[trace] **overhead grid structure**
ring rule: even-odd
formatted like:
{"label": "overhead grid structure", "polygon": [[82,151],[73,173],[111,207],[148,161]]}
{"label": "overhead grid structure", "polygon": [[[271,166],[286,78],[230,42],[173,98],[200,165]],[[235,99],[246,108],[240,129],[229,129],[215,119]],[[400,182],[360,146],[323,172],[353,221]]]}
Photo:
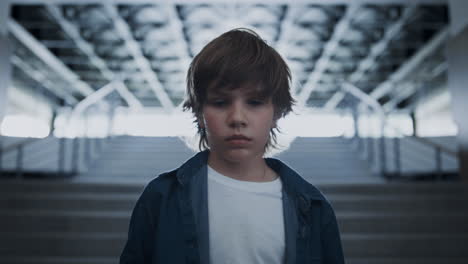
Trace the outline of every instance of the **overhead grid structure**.
{"label": "overhead grid structure", "polygon": [[140,109],[149,107],[161,109],[168,113],[180,108],[184,98],[186,71],[191,60],[207,42],[225,31],[237,27],[246,27],[254,30],[288,60],[294,78],[293,92],[300,106],[339,111],[348,107],[350,98],[340,86],[347,81],[373,97],[388,111],[410,111],[420,89],[439,89],[446,78],[446,63],[441,51],[447,36],[448,13],[446,1],[429,0],[412,2],[400,1],[300,1],[292,3],[285,1],[274,1],[269,4],[243,1],[230,4],[218,1],[173,1],[162,3],[151,1],[57,1],[11,0],[11,13],[8,23],[10,40],[15,48],[12,56],[14,84],[24,82],[25,78],[43,88],[56,104],[73,106],[100,88],[113,81],[119,81],[120,106]]}

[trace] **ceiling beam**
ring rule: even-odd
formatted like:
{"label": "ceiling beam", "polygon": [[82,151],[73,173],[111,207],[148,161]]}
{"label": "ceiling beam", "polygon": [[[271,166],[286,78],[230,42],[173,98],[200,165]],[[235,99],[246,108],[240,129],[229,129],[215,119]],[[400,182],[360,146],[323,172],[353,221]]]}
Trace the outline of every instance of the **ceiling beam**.
{"label": "ceiling beam", "polygon": [[189,47],[187,42],[183,34],[184,27],[177,13],[176,6],[174,5],[165,5],[164,10],[166,15],[168,15],[168,19],[169,27],[175,38],[177,42],[176,48],[178,51],[181,59],[182,67],[187,64],[186,68],[188,67],[188,63],[190,63],[191,57],[189,53]]}
{"label": "ceiling beam", "polygon": [[[104,60],[103,60],[96,54],[92,45],[82,38],[80,33],[76,26],[63,17],[61,10],[55,5],[47,4],[46,7],[48,11],[52,16],[58,23],[62,29],[75,43],[82,52],[88,57],[90,61],[108,81],[113,81],[119,79],[107,66]],[[121,95],[123,98],[131,108],[141,109],[143,106],[135,96],[130,92],[126,86],[122,83],[124,87],[120,87],[121,92],[122,91]]]}
{"label": "ceiling beam", "polygon": [[280,27],[280,35],[277,42],[275,44],[275,48],[284,55],[286,56],[288,48],[288,41],[293,31],[294,27],[294,20],[296,17],[298,11],[301,10],[302,6],[292,5],[291,4],[287,6],[287,8],[286,13]]}
{"label": "ceiling beam", "polygon": [[[408,83],[407,85],[403,85],[391,100],[390,100],[383,105],[384,110],[387,112],[392,112],[397,106],[397,105],[411,96],[419,90],[425,84],[420,84]],[[447,71],[448,67],[448,62],[441,62],[431,73],[427,78],[423,78],[421,81],[426,83],[430,81],[441,74]]]}
{"label": "ceiling beam", "polygon": [[417,90],[416,86],[420,84],[417,84],[412,82],[409,82],[405,83],[401,83],[398,88],[398,91],[395,91],[394,95],[389,101],[384,104],[383,105],[383,109],[384,109],[386,113],[392,112],[397,106],[398,104],[404,100],[409,97]]}
{"label": "ceiling beam", "polygon": [[[285,60],[287,60],[288,54],[288,45],[289,45],[288,41],[290,38],[294,29],[294,20],[299,10],[301,10],[302,6],[288,4],[285,16],[281,24],[280,31],[280,35],[277,42],[274,45],[276,49],[282,55]],[[291,71],[292,76],[291,93],[295,96],[299,83],[299,82],[295,76],[295,72]]]}
{"label": "ceiling beam", "polygon": [[128,25],[119,14],[117,9],[114,5],[108,2],[103,5],[107,13],[111,18],[114,23],[115,28],[118,34],[124,41],[125,45],[131,54],[135,61],[137,66],[143,74],[145,79],[165,110],[168,112],[172,112],[174,108],[173,102],[172,101],[164,89],[155,72],[152,70],[151,65],[147,58],[143,55],[139,44],[134,38],[130,29]]}
{"label": "ceiling beam", "polygon": [[406,62],[400,66],[400,68],[388,77],[387,80],[382,83],[371,92],[369,95],[378,100],[379,99],[388,93],[393,89],[394,83],[401,81],[409,74],[413,71],[443,43],[445,42],[449,35],[449,30],[447,25],[437,33],[434,37]]}
{"label": "ceiling beam", "polygon": [[8,27],[10,32],[26,47],[46,64],[55,71],[63,78],[68,82],[78,91],[85,96],[86,96],[94,92],[94,89],[80,79],[78,75],[73,72],[32,35],[18,23],[14,19],[10,18],[8,21]]}
{"label": "ceiling beam", "polygon": [[323,74],[327,68],[332,56],[337,48],[339,48],[339,43],[343,35],[348,31],[351,19],[355,16],[360,7],[359,5],[351,5],[346,8],[345,13],[338,23],[336,24],[331,37],[329,41],[325,45],[322,53],[320,57],[315,64],[313,72],[309,76],[303,88],[300,92],[298,96],[298,105],[305,106],[308,99],[311,93],[316,87]]}
{"label": "ceiling beam", "polygon": [[[377,58],[381,54],[386,50],[389,45],[391,40],[401,31],[403,27],[411,17],[413,17],[417,9],[418,8],[414,5],[406,8],[403,13],[399,20],[392,24],[385,32],[383,38],[373,45],[368,55],[365,59],[361,60],[355,71],[350,75],[347,81],[351,83],[355,83],[359,81],[364,75],[367,70],[372,68],[376,63]],[[334,110],[342,100],[346,96],[343,90],[339,90],[326,102],[324,107],[328,110]]]}
{"label": "ceiling beam", "polygon": [[[389,5],[392,4],[407,5],[409,1],[407,0],[295,0],[294,3],[306,4],[335,5],[339,4],[343,5],[354,4]],[[115,4],[127,4],[131,5],[138,4],[154,4],[156,0],[78,0],[47,0],[47,3],[58,4],[84,5],[95,4],[101,4],[104,2]],[[225,4],[226,0],[167,0],[166,3],[181,4]],[[411,3],[417,4],[434,5],[447,4],[448,0],[412,0]],[[32,4],[30,5],[44,4],[44,0],[9,0],[14,4]],[[268,4],[290,4],[292,0],[269,0]],[[264,1],[241,0],[237,0],[236,3],[245,4],[264,3]]]}
{"label": "ceiling beam", "polygon": [[55,84],[51,82],[45,74],[35,69],[25,62],[19,57],[15,55],[12,55],[11,62],[25,73],[32,79],[49,90],[60,98],[62,99],[70,105],[74,105],[79,102],[77,99],[63,89],[62,89]]}
{"label": "ceiling beam", "polygon": [[[189,53],[189,46],[183,34],[184,26],[177,13],[176,6],[175,4],[166,4],[164,8],[165,10],[164,14],[168,15],[168,21],[170,29],[174,36],[177,44],[174,48],[178,51],[180,59],[180,66],[181,72],[185,73],[188,71],[188,67],[191,61],[191,57]],[[177,106],[178,109],[182,109],[182,106],[185,100],[181,100],[183,101]]]}

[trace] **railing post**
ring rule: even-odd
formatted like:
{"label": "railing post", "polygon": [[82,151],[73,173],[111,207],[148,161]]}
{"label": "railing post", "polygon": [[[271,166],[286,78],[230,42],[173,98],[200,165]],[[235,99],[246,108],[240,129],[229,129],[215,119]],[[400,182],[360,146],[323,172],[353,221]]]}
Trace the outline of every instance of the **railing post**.
{"label": "railing post", "polygon": [[102,138],[96,138],[97,152],[99,155],[102,151],[102,146],[103,148],[102,143]]}
{"label": "railing post", "polygon": [[373,140],[370,134],[369,134],[367,139],[368,141],[367,145],[368,151],[367,149],[368,155],[368,160],[369,164],[372,164],[374,159],[373,154],[374,156],[374,151]]}
{"label": "railing post", "polygon": [[3,169],[2,165],[3,166],[2,162],[3,160],[3,139],[0,135],[0,176],[2,176]]}
{"label": "railing post", "polygon": [[58,156],[59,154],[58,161],[58,171],[57,176],[62,176],[64,175],[64,171],[65,149],[65,137],[64,139],[63,137],[59,139],[59,151]]}
{"label": "railing post", "polygon": [[23,170],[22,166],[23,160],[23,145],[20,145],[18,148],[16,164],[16,176],[17,178],[21,178],[23,175]]}
{"label": "railing post", "polygon": [[79,139],[80,138],[76,137],[73,139],[72,160],[72,172],[74,175],[77,174],[78,170],[79,149]]}
{"label": "railing post", "polygon": [[382,132],[380,139],[380,158],[381,162],[380,164],[381,174],[384,176],[386,176],[386,155],[385,142],[385,138],[383,133]]}
{"label": "railing post", "polygon": [[91,146],[90,142],[90,138],[89,138],[86,136],[84,140],[85,140],[85,163],[88,168],[90,161],[91,158],[90,155],[90,150]]}
{"label": "railing post", "polygon": [[394,137],[394,159],[396,172],[396,176],[400,177],[401,175],[401,157],[400,144],[400,140],[398,137]]}
{"label": "railing post", "polygon": [[435,157],[436,161],[436,167],[437,179],[441,180],[442,178],[442,160],[441,149],[440,147],[436,147]]}

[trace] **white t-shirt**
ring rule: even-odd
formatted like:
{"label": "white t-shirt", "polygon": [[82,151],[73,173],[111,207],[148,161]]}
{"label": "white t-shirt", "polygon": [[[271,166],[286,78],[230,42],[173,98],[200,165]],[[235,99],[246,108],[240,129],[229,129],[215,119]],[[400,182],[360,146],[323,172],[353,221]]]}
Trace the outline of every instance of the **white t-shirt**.
{"label": "white t-shirt", "polygon": [[285,238],[282,199],[282,184],[280,178],[270,182],[251,182],[238,180],[222,175],[208,166],[208,205],[210,264],[228,264],[235,263],[244,264],[251,263],[280,264],[284,263],[285,249]]}

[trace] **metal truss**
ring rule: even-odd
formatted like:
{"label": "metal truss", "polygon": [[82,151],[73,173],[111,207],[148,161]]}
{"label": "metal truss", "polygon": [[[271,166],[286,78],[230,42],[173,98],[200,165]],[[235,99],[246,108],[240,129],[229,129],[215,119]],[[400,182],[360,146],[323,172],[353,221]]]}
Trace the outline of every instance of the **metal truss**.
{"label": "metal truss", "polygon": [[[50,0],[46,2],[33,0],[11,0],[12,5],[21,12],[15,12],[17,19],[26,28],[17,29],[17,23],[7,26],[16,38],[76,89],[85,97],[92,91],[91,87],[102,86],[106,81],[126,79],[116,89],[130,106],[161,107],[168,113],[180,107],[185,87],[185,74],[191,59],[207,42],[227,30],[241,25],[256,30],[259,35],[278,50],[289,63],[293,80],[291,89],[300,106],[325,107],[330,110],[345,107],[343,91],[337,91],[337,86],[343,81],[359,87],[376,99],[386,96],[383,101],[391,109],[404,106],[396,97],[406,98],[414,93],[415,87],[402,90],[403,94],[395,94],[393,86],[429,63],[424,59],[434,53],[437,48],[426,48],[425,42],[435,37],[436,31],[449,23],[445,14],[447,1],[424,0],[408,3],[402,0],[331,0],[326,2],[311,0],[294,2],[274,0],[267,3],[244,1],[227,4],[218,0],[198,1],[178,0],[160,4],[153,1],[134,0],[92,1]],[[17,67],[41,80],[48,75],[34,73],[36,69],[24,65],[36,62],[16,54],[23,62],[14,62]],[[39,27],[56,27],[56,21],[60,28],[54,32],[41,31]],[[40,11],[40,20],[35,20],[24,14]],[[38,32],[36,41],[29,41],[26,30],[32,33]],[[48,84],[54,84],[53,79],[49,79]],[[424,51],[422,55],[412,55]]]}
{"label": "metal truss", "polygon": [[[365,74],[366,71],[374,66],[379,55],[386,50],[391,40],[398,34],[399,34],[402,28],[407,22],[415,13],[417,9],[415,5],[406,8],[404,12],[398,21],[393,24],[387,29],[383,38],[372,46],[371,51],[367,57],[361,61],[356,69],[349,77],[347,81],[351,83],[355,83],[361,79]],[[341,91],[337,91],[325,104],[325,108],[331,111],[336,108],[346,94]]]}
{"label": "metal truss", "polygon": [[115,28],[120,36],[124,41],[125,45],[132,55],[137,65],[140,70],[144,75],[144,77],[162,105],[164,109],[168,112],[172,112],[174,108],[173,102],[172,101],[163,87],[155,73],[151,68],[151,64],[150,63],[143,54],[141,50],[139,45],[132,35],[128,25],[121,17],[118,12],[115,6],[108,3],[105,3],[104,7],[107,13],[111,18],[114,22]]}
{"label": "metal truss", "polygon": [[[290,38],[293,33],[294,26],[294,19],[296,15],[302,6],[297,6],[289,5],[287,8],[286,13],[282,22],[281,27],[280,34],[278,40],[275,44],[275,48],[279,51],[279,53],[287,59],[288,51],[288,42]],[[291,71],[292,77],[293,82],[291,88],[291,92],[295,95],[298,88],[298,83],[296,77],[295,71]]]}
{"label": "metal truss", "polygon": [[79,102],[75,97],[60,87],[57,87],[56,84],[52,83],[45,74],[32,68],[29,64],[25,62],[19,57],[13,54],[11,58],[11,62],[25,73],[35,81],[43,86],[62,99],[70,105],[74,105]]}
{"label": "metal truss", "polygon": [[[183,34],[184,27],[182,22],[177,14],[176,6],[172,4],[168,4],[164,6],[164,13],[168,15],[168,23],[169,28],[173,33],[174,39],[175,37],[176,46],[174,47],[177,51],[179,55],[179,63],[178,67],[182,72],[186,72],[186,71],[191,60],[191,57],[189,53],[189,47],[185,38]],[[180,108],[180,106],[177,107]]]}
{"label": "metal truss", "polygon": [[369,95],[378,100],[379,99],[388,93],[393,89],[394,83],[401,81],[406,77],[419,65],[430,55],[447,39],[448,33],[448,27],[445,27],[437,33],[437,35],[406,62],[396,71],[392,75],[388,77],[386,81],[382,83],[372,91]]}
{"label": "metal truss", "polygon": [[88,84],[84,82],[62,62],[27,31],[11,17],[8,21],[8,27],[10,32],[20,41],[33,52],[36,56],[42,60],[53,69],[75,88],[78,91],[85,96],[89,95],[94,91]]}
{"label": "metal truss", "polygon": [[414,82],[405,83],[398,88],[398,92],[395,92],[393,97],[387,102],[382,106],[386,112],[391,112],[396,109],[397,105],[411,96],[419,90],[417,89],[423,89],[424,83],[425,83],[447,71],[449,65],[445,62],[441,62],[438,66],[436,66],[431,74],[425,78],[424,77],[420,79],[420,83],[412,83]]}
{"label": "metal truss", "polygon": [[347,7],[346,12],[340,20],[336,25],[334,31],[330,40],[326,44],[323,50],[321,57],[317,61],[314,67],[314,71],[312,73],[309,77],[306,83],[298,96],[297,100],[299,105],[304,106],[312,91],[317,85],[323,74],[327,68],[333,54],[335,50],[339,47],[339,43],[342,37],[347,31],[349,27],[350,21],[359,9],[361,7],[357,5],[352,5]]}
{"label": "metal truss", "polygon": [[[46,7],[49,12],[55,19],[61,27],[69,36],[75,43],[83,53],[85,53],[90,61],[100,72],[107,80],[112,81],[116,80],[118,77],[109,69],[104,61],[99,57],[96,54],[93,47],[82,38],[77,28],[71,23],[64,18],[60,9],[56,6],[51,4],[47,4]],[[121,94],[123,98],[128,104],[131,108],[135,108],[139,109],[143,107],[143,106],[134,95],[130,92],[126,86],[122,83],[120,88]]]}
{"label": "metal truss", "polygon": [[[107,2],[117,4],[154,4],[155,0],[83,0],[47,0],[48,3],[57,4],[87,5],[94,4],[102,4],[103,2]],[[408,0],[333,0],[326,0],[325,4],[331,5],[348,4],[361,4],[384,5],[399,4],[401,5],[408,4]],[[226,0],[171,0],[170,3],[181,4],[225,4]],[[410,2],[417,4],[446,4],[448,0],[413,0]],[[14,4],[43,4],[45,0],[9,0]],[[294,3],[303,4],[324,4],[324,0],[295,0]],[[269,0],[268,4],[290,4],[291,0]],[[235,3],[247,4],[254,3],[250,0],[239,0]]]}

